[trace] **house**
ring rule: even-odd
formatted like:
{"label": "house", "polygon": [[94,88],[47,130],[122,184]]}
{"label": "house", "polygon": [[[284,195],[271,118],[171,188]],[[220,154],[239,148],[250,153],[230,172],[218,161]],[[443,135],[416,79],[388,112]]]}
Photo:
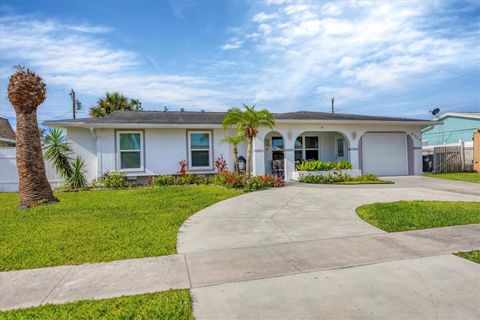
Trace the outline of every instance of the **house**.
{"label": "house", "polygon": [[0,146],[12,146],[15,144],[15,140],[16,138],[15,133],[12,128],[8,120],[8,119],[0,117]]}
{"label": "house", "polygon": [[[179,160],[187,160],[189,171],[203,174],[214,173],[214,160],[221,155],[226,159],[229,169],[234,167],[232,148],[229,144],[222,142],[223,138],[235,134],[235,129],[223,129],[222,124],[225,112],[174,112],[152,111],[116,111],[102,118],[90,118],[71,120],[58,120],[46,121],[44,125],[65,129],[74,152],[86,160],[87,179],[93,179],[110,170],[121,170],[126,172],[128,176],[139,178],[162,174],[176,174]],[[388,117],[298,111],[300,112],[274,113],[276,124],[273,130],[266,127],[261,127],[253,144],[252,173],[259,176],[273,171],[272,160],[282,161],[285,177],[290,180],[297,161],[308,159],[319,159],[323,161],[350,160],[354,169],[360,169],[364,173],[373,173],[381,176],[390,175],[410,175],[422,173],[422,145],[421,128],[433,123],[430,121]],[[242,144],[239,148],[239,156],[246,157],[246,146]]]}
{"label": "house", "polygon": [[422,135],[423,145],[428,146],[451,144],[458,143],[460,140],[464,142],[471,142],[473,139],[473,134],[476,129],[480,129],[480,112],[446,112],[437,119],[442,122],[434,126],[430,125],[422,129]]}
{"label": "house", "polygon": [[451,147],[455,147],[460,149],[461,159],[461,170],[472,170],[474,165],[475,152],[480,154],[480,150],[474,150],[474,132],[480,130],[480,112],[448,112],[443,114],[436,120],[437,124],[427,126],[422,129],[422,139],[424,162],[424,171],[429,171],[434,170],[433,162],[435,148],[444,146]]}

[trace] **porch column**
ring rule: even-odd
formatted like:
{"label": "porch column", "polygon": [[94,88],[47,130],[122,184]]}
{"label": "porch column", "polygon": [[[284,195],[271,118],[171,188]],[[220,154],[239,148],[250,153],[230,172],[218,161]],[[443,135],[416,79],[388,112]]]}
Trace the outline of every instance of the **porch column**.
{"label": "porch column", "polygon": [[288,133],[284,134],[285,138],[284,143],[284,170],[285,180],[293,179],[292,178],[292,174],[295,169],[294,144],[293,136],[294,136],[293,132],[286,132]]}
{"label": "porch column", "polygon": [[264,175],[265,173],[265,155],[264,144],[263,139],[264,135],[260,135],[254,139],[252,149],[252,175]]}
{"label": "porch column", "polygon": [[348,148],[349,160],[351,162],[353,170],[354,169],[361,169],[360,166],[360,159],[362,150],[361,149],[360,136],[359,138],[355,132],[354,136],[355,138],[354,140],[352,136],[349,137],[349,144]]}

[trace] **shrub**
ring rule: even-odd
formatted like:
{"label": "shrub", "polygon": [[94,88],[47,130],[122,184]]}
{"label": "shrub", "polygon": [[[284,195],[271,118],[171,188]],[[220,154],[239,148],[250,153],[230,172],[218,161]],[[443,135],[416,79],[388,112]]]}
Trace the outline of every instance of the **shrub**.
{"label": "shrub", "polygon": [[345,160],[340,161],[337,163],[331,161],[329,162],[325,162],[318,160],[307,160],[309,161],[304,161],[299,163],[296,165],[296,169],[300,171],[327,171],[335,169],[351,169],[352,167],[351,163],[349,161]]}
{"label": "shrub", "polygon": [[152,178],[152,184],[159,186],[172,185],[176,184],[175,183],[175,176],[161,175],[160,176],[156,176]]}
{"label": "shrub", "polygon": [[304,175],[299,178],[299,182],[309,183],[326,184],[338,183],[350,181],[381,181],[377,176],[369,174],[367,175],[363,175],[355,177],[346,174],[336,173],[338,174],[334,174],[322,175]]}
{"label": "shrub", "polygon": [[127,173],[116,171],[108,171],[110,172],[106,172],[100,179],[99,182],[99,186],[104,188],[113,189],[120,189],[125,188],[127,187],[126,174]]}
{"label": "shrub", "polygon": [[187,173],[188,164],[186,160],[180,160],[178,164],[180,167],[178,172],[177,173],[181,176],[185,176]]}
{"label": "shrub", "polygon": [[215,160],[215,165],[216,171],[217,173],[226,172],[228,171],[227,164],[224,158],[223,159],[223,154]]}
{"label": "shrub", "polygon": [[77,156],[73,162],[71,164],[72,172],[70,176],[66,179],[67,181],[67,187],[70,189],[78,189],[85,188],[87,185],[87,181],[85,177],[85,175],[86,169],[85,171],[86,164],[84,160],[78,156]]}
{"label": "shrub", "polygon": [[352,165],[350,161],[344,160],[342,160],[337,163],[336,164],[336,169],[340,170],[347,169],[352,169]]}

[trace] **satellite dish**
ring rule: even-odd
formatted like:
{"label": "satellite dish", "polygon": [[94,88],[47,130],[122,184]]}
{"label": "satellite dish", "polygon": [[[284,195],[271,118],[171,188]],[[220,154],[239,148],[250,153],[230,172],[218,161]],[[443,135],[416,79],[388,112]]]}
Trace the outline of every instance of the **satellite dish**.
{"label": "satellite dish", "polygon": [[431,113],[435,118],[438,114],[439,114],[440,110],[439,108],[436,108],[432,110]]}

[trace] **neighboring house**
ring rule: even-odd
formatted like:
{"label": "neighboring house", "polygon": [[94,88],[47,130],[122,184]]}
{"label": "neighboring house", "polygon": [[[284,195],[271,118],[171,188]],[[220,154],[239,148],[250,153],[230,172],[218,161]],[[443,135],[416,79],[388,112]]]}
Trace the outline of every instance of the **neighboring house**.
{"label": "neighboring house", "polygon": [[0,146],[14,146],[15,144],[15,133],[8,120],[8,119],[0,117]]}
{"label": "neighboring house", "polygon": [[480,150],[474,150],[474,145],[473,140],[475,131],[480,129],[480,112],[446,112],[437,119],[433,120],[438,124],[426,126],[422,130],[422,139],[424,160],[424,171],[429,171],[434,170],[434,157],[435,147],[445,146],[454,147],[460,147],[460,151],[463,170],[472,170],[474,162],[474,152],[480,152]]}
{"label": "neighboring house", "polygon": [[[86,159],[88,179],[97,178],[107,171],[116,170],[123,170],[131,177],[146,177],[162,174],[176,174],[179,160],[188,160],[188,171],[205,174],[214,172],[214,160],[223,154],[230,169],[234,167],[232,148],[229,144],[222,142],[223,137],[235,135],[235,129],[225,129],[221,127],[225,112],[173,112],[151,111],[116,111],[102,118],[90,118],[71,120],[59,120],[45,121],[45,125],[64,129],[75,153]],[[253,146],[253,174],[260,175],[272,172],[272,159],[282,161],[286,179],[290,179],[295,168],[295,162],[306,159],[319,159],[323,161],[349,160],[355,169],[360,169],[365,173],[373,173],[379,175],[405,175],[422,173],[422,147],[421,128],[433,123],[430,121],[399,118],[299,111],[301,112],[274,113],[276,124],[273,130],[261,126]],[[239,148],[239,155],[245,157],[246,146],[242,144]]]}
{"label": "neighboring house", "polygon": [[465,112],[447,112],[440,116],[437,121],[442,122],[434,126],[430,125],[422,129],[422,135],[423,145],[429,146],[458,143],[460,140],[464,142],[471,142],[473,139],[473,133],[476,129],[480,129],[480,112],[476,113],[472,112],[471,113]]}

